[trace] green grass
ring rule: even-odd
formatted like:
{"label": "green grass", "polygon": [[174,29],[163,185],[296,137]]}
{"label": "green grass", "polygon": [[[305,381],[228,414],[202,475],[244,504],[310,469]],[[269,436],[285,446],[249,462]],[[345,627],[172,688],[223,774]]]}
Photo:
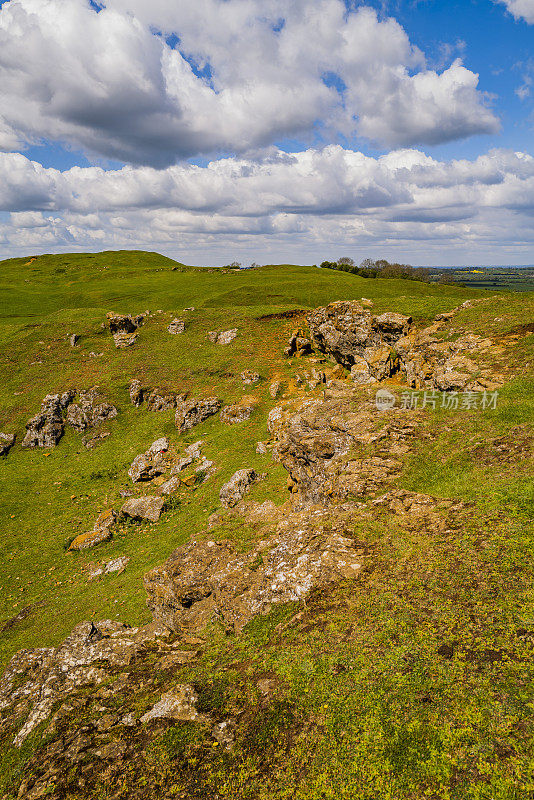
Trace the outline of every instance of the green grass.
{"label": "green grass", "polygon": [[[508,461],[492,456],[491,439],[533,430],[533,334],[508,345],[501,358],[518,374],[501,392],[496,412],[427,412],[425,422],[426,437],[407,460],[401,486],[473,504],[466,524],[443,533],[405,529],[378,516],[357,534],[373,548],[370,564],[360,580],[311,599],[300,622],[291,622],[297,606],[286,606],[250,623],[240,636],[228,637],[214,625],[200,664],[180,668],[175,678],[196,682],[203,706],[218,718],[239,713],[242,724],[232,753],[213,747],[208,730],[178,725],[156,738],[130,774],[167,786],[186,787],[192,797],[331,799],[386,800],[526,800],[534,797],[532,739],[533,637],[516,635],[518,629],[534,626],[534,552],[532,460],[525,456]],[[123,252],[14,259],[0,263],[0,430],[23,436],[24,424],[48,393],[98,384],[120,414],[106,426],[112,435],[91,452],[71,428],[51,453],[14,448],[0,463],[0,623],[32,605],[28,618],[0,635],[1,666],[20,648],[58,644],[81,619],[117,618],[136,624],[148,620],[142,574],[162,562],[174,548],[205,529],[209,515],[219,507],[218,488],[235,470],[248,465],[269,476],[253,489],[252,498],[285,501],[285,473],[279,465],[255,453],[256,442],[267,437],[266,415],[274,404],[266,389],[275,374],[287,381],[301,365],[282,358],[283,346],[299,319],[262,317],[295,309],[308,309],[339,299],[371,298],[377,313],[393,309],[425,322],[471,298],[485,301],[457,315],[452,326],[498,337],[533,319],[534,296],[393,280],[371,280],[311,267],[280,265],[240,273],[184,267],[154,253]],[[123,524],[112,541],[84,554],[67,553],[63,546],[72,536],[90,529],[101,509],[121,507],[120,488],[128,485],[127,470],[134,456],[163,434],[178,448],[203,438],[205,455],[215,461],[218,473],[201,486],[182,490],[158,524]],[[136,376],[146,385],[236,400],[244,393],[239,374],[246,366],[260,372],[263,381],[244,390],[261,401],[248,423],[226,427],[214,418],[180,437],[171,414],[132,408],[126,386]],[[107,311],[139,313],[153,311],[133,348],[118,351],[103,324]],[[20,753],[8,748],[0,767],[0,785],[7,793],[42,732],[37,731]],[[125,573],[87,582],[84,566],[121,555],[132,557]],[[236,520],[208,534],[233,538],[239,547],[249,547],[256,533]],[[227,348],[209,344],[206,331],[238,327],[240,336]],[[276,675],[279,689],[268,701],[260,699],[255,681],[265,673]],[[183,336],[169,336],[165,328],[174,315],[184,315],[188,326]],[[451,659],[437,654],[441,644],[454,643]],[[65,337],[74,331],[81,336],[79,346],[71,349]]]}

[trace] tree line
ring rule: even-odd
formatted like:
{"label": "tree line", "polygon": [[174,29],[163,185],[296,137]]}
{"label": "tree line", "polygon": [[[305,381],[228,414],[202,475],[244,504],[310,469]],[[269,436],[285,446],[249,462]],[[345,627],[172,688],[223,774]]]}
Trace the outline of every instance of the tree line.
{"label": "tree line", "polygon": [[356,265],[353,259],[349,257],[342,257],[335,261],[323,261],[320,265],[321,268],[338,270],[357,275],[366,278],[398,278],[424,281],[428,280],[430,270],[424,267],[414,267],[407,264],[391,263],[383,259],[375,260],[368,258],[362,261],[360,265]]}

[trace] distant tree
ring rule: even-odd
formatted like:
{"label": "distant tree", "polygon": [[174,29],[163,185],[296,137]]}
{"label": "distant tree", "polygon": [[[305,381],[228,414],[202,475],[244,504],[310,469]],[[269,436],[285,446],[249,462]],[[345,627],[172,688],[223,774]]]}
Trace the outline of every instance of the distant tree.
{"label": "distant tree", "polygon": [[360,265],[360,269],[367,270],[371,270],[376,269],[377,265],[373,259],[367,258],[362,261]]}
{"label": "distant tree", "polygon": [[241,268],[242,265],[239,262],[235,261],[225,266],[224,268],[230,269],[237,269]]}
{"label": "distant tree", "polygon": [[351,268],[355,266],[355,263],[353,259],[347,256],[346,256],[339,258],[337,261],[337,265],[341,267],[347,267]]}

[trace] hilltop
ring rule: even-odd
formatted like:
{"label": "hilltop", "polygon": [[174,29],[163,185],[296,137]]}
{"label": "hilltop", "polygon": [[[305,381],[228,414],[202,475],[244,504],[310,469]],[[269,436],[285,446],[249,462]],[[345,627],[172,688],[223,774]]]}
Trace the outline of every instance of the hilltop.
{"label": "hilltop", "polygon": [[[371,279],[307,266],[273,265],[245,271],[191,267],[151,252],[121,252],[16,258],[0,263],[0,432],[17,438],[0,459],[1,570],[0,653],[2,671],[22,648],[50,648],[19,656],[0,689],[1,787],[4,798],[311,798],[484,798],[517,800],[530,796],[532,753],[533,499],[532,464],[534,295],[389,279]],[[378,409],[374,398],[379,387],[395,395],[395,408]],[[39,718],[23,687],[50,701]],[[42,437],[43,425],[56,446],[21,447]],[[146,495],[152,498],[148,513],[126,511]],[[88,532],[101,542],[88,549],[72,549]],[[459,408],[441,406],[456,391]],[[408,396],[418,396],[418,407],[406,408]]]}

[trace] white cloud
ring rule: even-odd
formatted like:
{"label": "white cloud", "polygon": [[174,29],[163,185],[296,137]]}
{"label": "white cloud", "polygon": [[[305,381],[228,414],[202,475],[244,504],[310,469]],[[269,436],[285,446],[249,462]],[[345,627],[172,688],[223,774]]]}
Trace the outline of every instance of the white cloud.
{"label": "white cloud", "polygon": [[499,0],[504,4],[505,4],[509,12],[517,19],[523,18],[528,24],[534,24],[534,0]]}
{"label": "white cloud", "polygon": [[499,149],[472,160],[436,161],[418,150],[399,150],[375,159],[333,144],[321,150],[312,149],[291,155],[274,151],[261,162],[240,158],[219,159],[203,167],[176,164],[163,170],[129,166],[109,172],[97,167],[71,169],[64,172],[44,168],[19,154],[0,154],[0,182],[3,186],[2,209],[13,213],[0,227],[4,254],[61,249],[145,248],[161,250],[190,263],[227,263],[237,257],[256,261],[308,260],[312,263],[349,250],[357,257],[367,255],[402,258],[420,263],[491,261],[531,261],[534,244],[534,157]]}
{"label": "white cloud", "polygon": [[[426,69],[424,55],[410,42],[403,28],[394,19],[379,20],[373,9],[362,7],[348,13],[342,0],[211,0],[170,3],[166,0],[107,0],[98,14],[86,0],[10,0],[0,7],[0,149],[11,151],[42,140],[56,140],[97,155],[133,163],[164,166],[187,157],[224,151],[244,153],[250,148],[265,147],[286,136],[311,139],[320,127],[327,139],[339,135],[359,135],[391,147],[435,143],[498,130],[499,124],[478,87],[478,77],[457,61],[442,72]],[[169,46],[170,36],[179,37],[179,49]]]}

